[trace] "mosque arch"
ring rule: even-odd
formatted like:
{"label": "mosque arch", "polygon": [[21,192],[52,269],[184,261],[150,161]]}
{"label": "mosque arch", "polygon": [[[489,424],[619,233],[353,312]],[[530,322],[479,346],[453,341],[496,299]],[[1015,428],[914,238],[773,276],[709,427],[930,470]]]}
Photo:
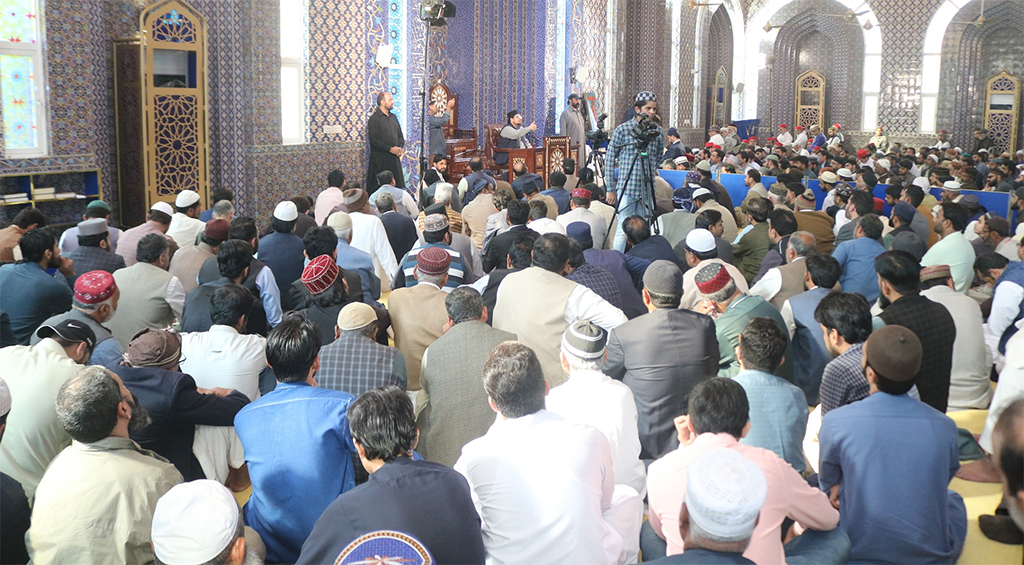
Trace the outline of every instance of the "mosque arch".
{"label": "mosque arch", "polygon": [[[760,76],[766,65],[766,58],[772,51],[781,31],[790,20],[809,15],[804,13],[788,18],[786,22],[773,21],[772,18],[784,8],[795,2],[804,2],[808,0],[768,0],[763,6],[749,17],[744,38],[737,38],[737,45],[734,54],[733,73],[737,81],[741,80],[744,84],[743,92],[739,96],[734,112],[735,117],[744,119],[767,118],[759,115],[758,99]],[[864,65],[861,75],[861,92],[859,116],[853,124],[854,128],[872,129],[877,118],[880,89],[882,36],[878,26],[878,20],[869,3],[863,0],[832,0],[830,1],[862,15],[854,16],[861,32]],[[769,22],[772,26],[768,32],[764,29]],[[852,23],[847,25],[853,29]]]}

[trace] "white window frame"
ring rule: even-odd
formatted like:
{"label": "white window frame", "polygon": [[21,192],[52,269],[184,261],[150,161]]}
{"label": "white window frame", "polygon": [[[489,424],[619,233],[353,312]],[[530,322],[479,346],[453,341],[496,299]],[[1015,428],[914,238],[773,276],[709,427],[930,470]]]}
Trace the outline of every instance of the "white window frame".
{"label": "white window frame", "polygon": [[0,41],[0,55],[27,56],[32,58],[33,64],[34,100],[36,107],[36,126],[37,148],[7,148],[5,141],[4,156],[9,159],[42,157],[48,155],[47,100],[47,95],[43,49],[45,41],[45,33],[44,16],[40,9],[39,0],[34,0],[34,10],[37,29],[37,39],[35,43]]}
{"label": "white window frame", "polygon": [[[305,74],[305,54],[308,50],[308,45],[304,45],[302,57],[291,57],[285,56],[283,47],[281,59],[281,85],[282,91],[280,96],[282,125],[282,144],[287,145],[302,144],[307,142],[307,134]],[[306,2],[299,2],[297,7],[295,0],[280,0],[279,5],[282,19],[280,26],[282,36],[285,29],[283,19],[285,15],[301,14],[303,18],[303,28],[306,24],[306,14],[308,7]],[[284,96],[286,86],[283,79],[286,69],[294,72],[298,78],[296,84],[292,85],[293,90],[291,99],[298,101],[298,106],[286,108],[284,102],[287,97]],[[299,135],[286,138],[284,124],[290,122],[299,122]],[[308,30],[303,31],[303,41],[308,43]]]}

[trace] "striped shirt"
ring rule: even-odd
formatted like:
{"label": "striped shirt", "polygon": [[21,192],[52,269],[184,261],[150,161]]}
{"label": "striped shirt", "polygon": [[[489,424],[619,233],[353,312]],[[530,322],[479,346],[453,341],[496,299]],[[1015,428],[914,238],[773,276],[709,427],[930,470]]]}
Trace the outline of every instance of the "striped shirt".
{"label": "striped shirt", "polygon": [[396,279],[393,289],[416,286],[415,270],[418,260],[418,253],[429,247],[442,247],[451,257],[451,262],[448,273],[448,280],[443,289],[447,293],[464,283],[465,275],[463,258],[460,253],[445,243],[434,243],[432,244],[418,245],[408,252],[403,261],[402,268],[402,274],[404,274],[404,281]]}

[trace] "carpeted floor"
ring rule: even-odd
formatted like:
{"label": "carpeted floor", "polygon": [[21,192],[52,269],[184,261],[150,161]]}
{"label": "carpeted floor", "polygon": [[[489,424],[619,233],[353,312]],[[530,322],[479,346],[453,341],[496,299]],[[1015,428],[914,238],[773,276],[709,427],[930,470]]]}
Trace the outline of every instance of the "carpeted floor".
{"label": "carpeted floor", "polygon": [[[978,525],[978,517],[983,514],[991,514],[1001,499],[1001,488],[1000,484],[968,482],[955,477],[949,486],[964,498],[968,515],[968,532],[965,546],[958,563],[963,564],[996,564],[1017,565],[1022,563],[1022,546],[1011,546],[989,540],[981,532]],[[949,413],[950,417],[961,427],[975,434],[981,434],[988,411],[976,410]]]}

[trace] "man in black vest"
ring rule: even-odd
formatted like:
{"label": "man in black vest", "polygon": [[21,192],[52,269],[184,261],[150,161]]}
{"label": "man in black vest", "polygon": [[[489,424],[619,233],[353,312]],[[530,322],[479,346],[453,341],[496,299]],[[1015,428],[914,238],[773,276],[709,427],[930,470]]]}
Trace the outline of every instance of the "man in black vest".
{"label": "man in black vest", "polygon": [[[537,126],[534,122],[527,126],[523,126],[524,119],[518,110],[512,110],[507,113],[507,122],[500,131],[497,146],[500,149],[515,149],[532,147],[526,136],[537,130]],[[508,153],[496,153],[494,156],[495,163],[500,165],[508,163]]]}
{"label": "man in black vest", "polygon": [[[261,304],[264,319],[268,329],[279,324],[282,318],[281,299],[280,292],[274,273],[263,262],[252,258],[248,275],[241,284],[252,292]],[[258,229],[254,217],[239,217],[232,220],[229,229],[229,239],[247,242],[251,248],[253,254],[259,251]],[[205,261],[198,274],[198,281],[200,285],[217,280],[221,275],[216,256]],[[267,330],[257,332],[265,336]]]}
{"label": "man in black vest", "polygon": [[[219,246],[217,256],[214,258],[218,267],[219,278],[202,284],[187,294],[181,327],[183,332],[207,332],[212,325],[211,310],[211,298],[217,288],[231,284],[238,284],[244,286],[252,268],[251,264],[256,262],[252,257],[253,251],[248,242],[230,238]],[[247,319],[245,333],[251,334],[256,333],[266,336],[268,332],[267,317],[261,302],[255,300]],[[200,282],[204,281],[202,269],[200,275]]]}

